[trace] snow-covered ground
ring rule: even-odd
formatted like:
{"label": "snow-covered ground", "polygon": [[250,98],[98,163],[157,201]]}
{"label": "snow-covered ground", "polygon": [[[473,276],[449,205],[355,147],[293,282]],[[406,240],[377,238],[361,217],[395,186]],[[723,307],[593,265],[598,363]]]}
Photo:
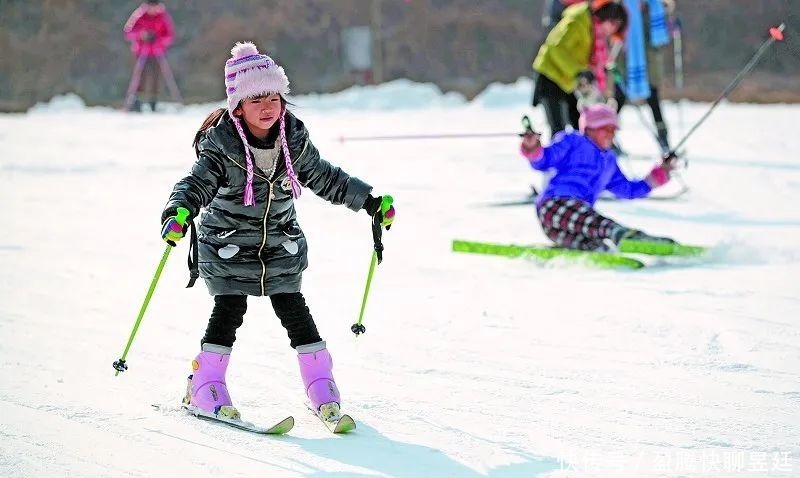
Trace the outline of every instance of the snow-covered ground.
{"label": "snow-covered ground", "polygon": [[[129,371],[115,378],[111,363],[120,356],[164,247],[159,237],[161,209],[172,186],[193,164],[192,136],[212,104],[139,115],[83,106],[74,98],[62,98],[22,115],[0,115],[0,199],[4,222],[0,251],[0,476],[308,476],[478,477],[591,476],[800,476],[800,173],[799,105],[721,105],[688,142],[689,166],[682,176],[692,190],[675,201],[601,202],[599,208],[622,223],[716,249],[707,261],[623,272],[451,253],[452,238],[521,243],[545,242],[531,206],[490,207],[493,202],[521,199],[538,179],[517,152],[520,115],[527,113],[541,126],[544,115],[527,107],[531,84],[523,80],[512,86],[495,85],[474,101],[406,82],[292,100],[324,157],[395,197],[398,217],[385,238],[385,262],[376,270],[365,318],[367,333],[356,339],[349,330],[358,313],[371,253],[369,217],[327,204],[306,191],[296,206],[310,245],[310,268],[304,276],[304,294],[332,353],[345,407],[359,422],[355,434],[334,437],[305,409],[294,353],[267,300],[253,297],[235,346],[228,381],[236,404],[248,419],[263,423],[292,413],[298,422],[289,436],[274,438],[252,435],[182,415],[177,406],[212,305],[203,283],[186,290],[185,242],[173,252],[128,356]],[[657,152],[633,108],[624,110],[621,144],[639,155]],[[364,142],[340,141],[347,136],[508,132],[499,138]],[[675,138],[705,113],[708,104],[664,105]],[[652,162],[635,160],[622,163],[631,174],[645,174]]]}

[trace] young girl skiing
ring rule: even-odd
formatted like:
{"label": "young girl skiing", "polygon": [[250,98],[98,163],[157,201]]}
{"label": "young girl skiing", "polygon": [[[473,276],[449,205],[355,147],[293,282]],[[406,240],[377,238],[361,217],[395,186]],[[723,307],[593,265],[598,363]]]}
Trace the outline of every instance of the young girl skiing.
{"label": "young girl skiing", "polygon": [[260,54],[253,43],[237,43],[224,69],[228,109],[219,109],[207,117],[194,139],[197,160],[188,175],[176,184],[162,215],[162,238],[172,245],[184,235],[186,228],[178,223],[177,211],[180,207],[188,209],[192,219],[200,213],[197,250],[199,269],[215,302],[201,345],[201,350],[193,362],[185,404],[206,413],[237,419],[239,414],[232,404],[225,378],[236,330],[243,322],[248,296],[269,296],[276,315],[289,334],[290,345],[297,351],[300,373],[311,406],[324,421],[335,421],[340,415],[340,395],[332,374],[332,360],[325,343],[320,336],[300,289],[302,272],[307,266],[306,239],[296,219],[294,200],[299,197],[302,185],[333,204],[342,204],[354,211],[364,210],[386,229],[394,218],[394,208],[381,207],[382,198],[371,196],[371,186],[323,160],[313,144],[304,123],[286,109],[289,82],[283,68],[267,55]]}
{"label": "young girl skiing", "polygon": [[661,242],[675,242],[670,239],[651,236],[639,231],[625,227],[599,214],[593,207],[600,193],[606,189],[619,198],[631,199],[645,197],[655,188],[669,182],[674,158],[663,159],[643,180],[630,181],[620,170],[614,152],[610,149],[618,126],[616,112],[606,104],[597,104],[588,107],[582,111],[579,122],[579,132],[562,132],[557,134],[549,146],[542,148],[539,133],[529,132],[524,136],[521,146],[521,152],[528,160],[533,168],[541,171],[554,170],[554,174],[543,193],[539,197],[536,204],[538,216],[544,232],[558,247],[573,249],[600,251],[612,250],[623,238]]}

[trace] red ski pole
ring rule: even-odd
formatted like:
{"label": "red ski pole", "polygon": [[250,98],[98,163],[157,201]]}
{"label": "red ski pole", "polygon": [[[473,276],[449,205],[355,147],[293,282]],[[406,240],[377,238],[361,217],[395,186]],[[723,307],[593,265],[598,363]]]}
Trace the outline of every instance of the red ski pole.
{"label": "red ski pole", "polygon": [[128,111],[133,103],[137,91],[141,80],[141,75],[147,58],[145,55],[137,56],[137,60],[134,67],[129,84],[124,105],[123,107],[124,111]]}

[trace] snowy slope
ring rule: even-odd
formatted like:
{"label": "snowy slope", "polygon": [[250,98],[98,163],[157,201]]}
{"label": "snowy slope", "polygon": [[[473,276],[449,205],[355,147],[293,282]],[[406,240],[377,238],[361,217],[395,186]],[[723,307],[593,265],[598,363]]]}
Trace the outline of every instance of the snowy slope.
{"label": "snowy slope", "polygon": [[[116,378],[110,364],[120,356],[161,253],[159,215],[172,186],[192,165],[191,137],[212,105],[194,106],[161,114],[129,115],[64,98],[21,115],[0,115],[0,198],[6,223],[0,250],[0,476],[437,476],[502,478],[548,476],[800,476],[800,301],[797,279],[800,274],[800,138],[795,131],[800,105],[722,105],[688,142],[690,166],[682,175],[692,191],[677,201],[602,202],[600,209],[620,222],[687,242],[716,246],[711,259],[633,272],[606,271],[450,253],[453,238],[522,243],[545,242],[531,207],[489,208],[488,203],[520,198],[538,178],[517,154],[518,138],[364,142],[339,141],[348,136],[424,133],[516,132],[523,112],[543,125],[542,112],[526,109],[530,85],[522,80],[513,86],[495,86],[472,102],[406,82],[293,100],[324,157],[395,197],[399,218],[385,237],[385,260],[376,273],[365,319],[367,334],[357,339],[348,330],[356,318],[372,249],[368,217],[325,203],[306,190],[296,206],[309,241],[311,266],[304,276],[304,293],[333,357],[345,407],[359,422],[355,435],[333,437],[305,409],[294,353],[266,299],[253,298],[234,350],[228,381],[235,401],[247,419],[263,423],[293,413],[298,423],[289,436],[277,438],[254,436],[183,416],[177,407],[213,301],[202,284],[185,290],[187,244],[174,250],[129,355],[130,370]],[[623,115],[622,145],[639,154],[655,154],[655,145],[630,107]],[[706,104],[665,105],[675,139],[681,112],[684,131],[706,111]],[[629,172],[644,175],[652,164],[642,160],[623,163]]]}

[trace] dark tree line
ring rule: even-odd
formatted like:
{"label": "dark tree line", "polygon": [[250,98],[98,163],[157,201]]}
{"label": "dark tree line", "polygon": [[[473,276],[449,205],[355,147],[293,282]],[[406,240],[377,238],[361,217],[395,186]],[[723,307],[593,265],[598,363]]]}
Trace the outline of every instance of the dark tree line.
{"label": "dark tree line", "polygon": [[[291,0],[165,0],[176,25],[176,42],[168,56],[187,101],[209,101],[223,98],[222,65],[232,44],[238,40],[252,40],[286,66],[295,93],[333,91],[348,87],[354,80],[342,67],[341,30],[350,26],[367,25],[375,18],[371,2],[379,1],[384,79],[405,78],[436,83],[445,90],[457,90],[471,97],[493,81],[509,82],[530,74],[530,64],[543,34],[540,19],[543,0]],[[57,94],[75,91],[91,104],[120,104],[133,65],[127,43],[122,38],[121,27],[138,2],[125,0],[0,0],[0,110],[21,110]],[[800,34],[800,0],[677,0],[685,34],[686,96],[699,99],[714,98],[764,39],[768,26],[788,21],[787,41],[770,51],[733,98],[751,101],[800,101],[800,41],[791,36]],[[668,83],[667,96],[675,94]]]}

